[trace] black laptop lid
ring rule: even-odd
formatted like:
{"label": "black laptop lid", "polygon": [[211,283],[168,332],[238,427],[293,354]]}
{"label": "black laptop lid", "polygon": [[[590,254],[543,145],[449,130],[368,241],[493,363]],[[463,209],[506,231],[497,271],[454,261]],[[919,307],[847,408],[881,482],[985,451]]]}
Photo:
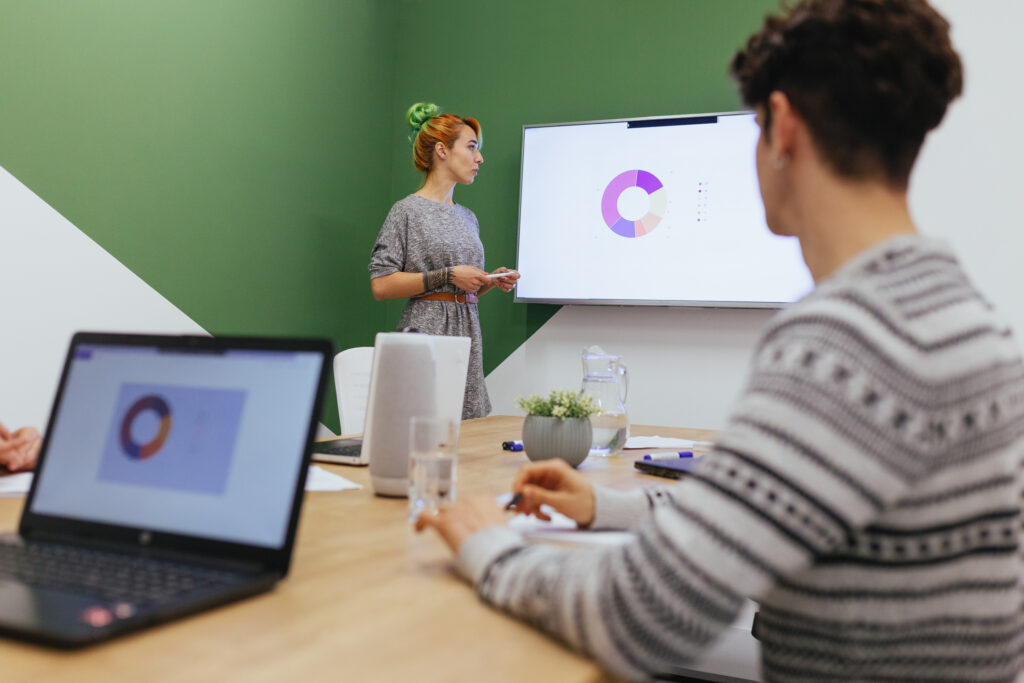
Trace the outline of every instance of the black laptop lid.
{"label": "black laptop lid", "polygon": [[90,537],[122,543],[216,555],[287,568],[331,350],[329,341],[147,336],[79,333],[73,339],[54,404],[36,474],[21,523],[21,534]]}

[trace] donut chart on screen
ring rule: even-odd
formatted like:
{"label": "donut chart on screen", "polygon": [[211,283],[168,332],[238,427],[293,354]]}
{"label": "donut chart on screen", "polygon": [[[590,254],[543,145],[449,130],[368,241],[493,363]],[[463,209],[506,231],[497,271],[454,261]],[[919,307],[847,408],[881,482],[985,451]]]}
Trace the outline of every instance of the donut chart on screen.
{"label": "donut chart on screen", "polygon": [[[163,398],[153,394],[144,396],[133,403],[125,415],[121,425],[120,436],[121,446],[128,457],[137,460],[144,460],[153,456],[161,449],[169,434],[172,422],[172,417],[170,409],[167,403]],[[160,420],[159,431],[153,439],[143,444],[136,443],[132,438],[131,431],[134,422],[142,412],[153,410]]]}
{"label": "donut chart on screen", "polygon": [[[619,174],[606,186],[602,199],[601,206],[603,218],[608,227],[618,235],[631,238],[643,236],[653,231],[661,221],[666,208],[666,192],[660,180],[650,172],[638,169],[634,169]],[[647,213],[638,220],[629,220],[621,216],[618,210],[618,200],[623,191],[632,187],[638,187],[648,194],[650,203]]]}

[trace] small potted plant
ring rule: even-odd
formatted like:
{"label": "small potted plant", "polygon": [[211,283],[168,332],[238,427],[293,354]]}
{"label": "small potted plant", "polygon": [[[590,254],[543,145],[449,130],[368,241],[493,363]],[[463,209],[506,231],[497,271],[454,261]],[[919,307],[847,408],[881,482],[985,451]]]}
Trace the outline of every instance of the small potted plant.
{"label": "small potted plant", "polygon": [[517,398],[517,404],[527,413],[522,435],[524,449],[529,459],[535,461],[559,457],[575,468],[587,457],[592,443],[592,429],[589,417],[600,410],[591,396],[576,391],[553,390],[546,399],[537,394]]}

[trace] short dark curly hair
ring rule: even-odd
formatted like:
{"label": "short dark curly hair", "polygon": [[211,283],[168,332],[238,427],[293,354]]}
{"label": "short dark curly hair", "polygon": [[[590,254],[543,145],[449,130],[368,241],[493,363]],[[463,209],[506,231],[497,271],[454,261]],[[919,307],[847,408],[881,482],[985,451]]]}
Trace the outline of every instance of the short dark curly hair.
{"label": "short dark curly hair", "polygon": [[940,123],[950,102],[962,92],[962,64],[949,39],[949,23],[924,0],[805,0],[792,7],[783,4],[783,15],[767,16],[763,26],[732,59],[730,71],[739,84],[742,98],[749,107],[765,106],[772,91],[782,91],[808,125],[820,153],[840,176],[859,179],[883,176],[892,185],[905,188],[925,135]]}

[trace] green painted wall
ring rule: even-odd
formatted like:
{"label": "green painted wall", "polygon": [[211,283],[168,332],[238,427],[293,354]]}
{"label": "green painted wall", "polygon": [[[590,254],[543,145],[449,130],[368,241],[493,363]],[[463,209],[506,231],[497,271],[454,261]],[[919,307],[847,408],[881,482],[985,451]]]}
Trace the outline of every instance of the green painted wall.
{"label": "green painted wall", "polygon": [[[513,3],[405,0],[0,0],[0,164],[211,333],[327,335],[340,347],[371,344],[375,332],[394,328],[402,302],[374,303],[367,284],[366,263],[377,230],[392,202],[419,187],[400,115],[411,102],[426,99],[483,121],[485,164],[476,184],[455,194],[480,217],[488,266],[514,265],[521,128],[522,124],[735,109],[739,103],[726,74],[727,59],[775,0],[519,0]],[[487,371],[513,351],[557,309],[549,306],[518,305],[495,291],[481,305]],[[332,396],[323,421],[338,427]]]}
{"label": "green painted wall", "polygon": [[[373,0],[172,0],[0,0],[0,164],[197,322],[214,334],[330,335],[339,347],[372,344],[374,331],[385,327],[386,312],[369,296],[366,266],[371,240],[388,200],[392,143],[384,116],[392,110],[394,5]],[[323,414],[328,425],[338,426],[333,394]]]}

